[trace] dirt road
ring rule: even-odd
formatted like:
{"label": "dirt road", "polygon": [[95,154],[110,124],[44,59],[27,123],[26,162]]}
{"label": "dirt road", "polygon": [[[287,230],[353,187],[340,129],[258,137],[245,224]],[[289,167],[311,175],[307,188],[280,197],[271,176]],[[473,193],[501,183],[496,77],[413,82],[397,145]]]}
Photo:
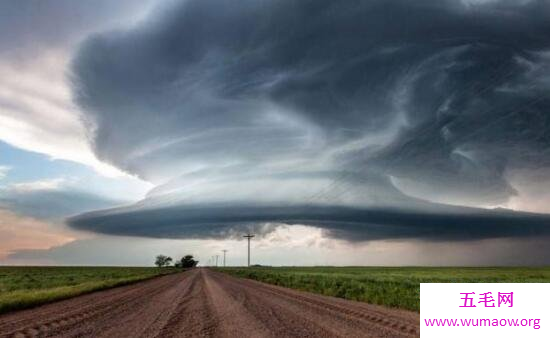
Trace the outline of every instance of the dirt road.
{"label": "dirt road", "polygon": [[94,293],[24,311],[0,316],[0,337],[198,337],[402,337],[419,336],[419,314],[306,293],[269,285],[250,280],[239,279],[206,269],[196,269],[187,272],[170,275],[131,285]]}

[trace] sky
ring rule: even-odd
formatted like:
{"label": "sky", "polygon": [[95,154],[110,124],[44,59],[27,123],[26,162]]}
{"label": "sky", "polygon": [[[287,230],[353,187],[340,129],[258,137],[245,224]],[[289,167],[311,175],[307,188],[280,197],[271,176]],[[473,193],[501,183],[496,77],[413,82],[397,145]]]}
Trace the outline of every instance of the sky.
{"label": "sky", "polygon": [[246,264],[245,232],[254,233],[252,263],[275,265],[550,265],[550,2],[543,0],[356,0],[349,1],[307,0],[227,0],[111,1],[30,0],[0,3],[0,264],[75,265],[151,265],[156,254],[194,254],[202,265],[212,264],[214,256],[228,249],[228,265]]}

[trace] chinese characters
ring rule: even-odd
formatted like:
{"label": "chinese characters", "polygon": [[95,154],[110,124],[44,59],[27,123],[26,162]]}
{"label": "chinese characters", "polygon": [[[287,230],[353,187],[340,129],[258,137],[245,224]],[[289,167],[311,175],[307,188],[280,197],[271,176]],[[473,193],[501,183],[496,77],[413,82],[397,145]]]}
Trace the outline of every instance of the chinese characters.
{"label": "chinese characters", "polygon": [[[513,307],[513,292],[504,293],[498,292],[497,298],[496,302],[491,292],[486,292],[479,295],[477,304],[481,304],[480,307],[484,306],[485,307]],[[464,296],[460,299],[464,302],[458,307],[467,307],[471,308],[474,307],[478,307],[474,303],[475,292],[465,292],[460,294]]]}

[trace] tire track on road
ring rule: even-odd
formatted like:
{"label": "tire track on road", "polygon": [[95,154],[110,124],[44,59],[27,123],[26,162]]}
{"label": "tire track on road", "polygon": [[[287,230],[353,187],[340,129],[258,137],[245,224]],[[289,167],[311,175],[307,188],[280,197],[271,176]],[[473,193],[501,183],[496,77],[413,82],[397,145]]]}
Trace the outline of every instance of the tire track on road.
{"label": "tire track on road", "polygon": [[411,312],[292,290],[251,280],[237,278],[207,269],[200,268],[116,288],[102,291],[0,316],[0,337],[95,337],[145,337],[149,338],[172,337],[364,337],[417,337],[419,333],[419,314]]}
{"label": "tire track on road", "polygon": [[[268,304],[272,309],[277,309],[276,314],[285,322],[298,322],[299,326],[286,324],[288,329],[292,327],[296,330],[307,327],[310,331],[318,330],[316,336],[340,336],[381,337],[385,336],[392,337],[407,337],[419,335],[418,327],[419,319],[417,314],[406,311],[386,309],[378,306],[307,293],[271,285],[251,280],[231,278],[227,279],[212,271],[213,279],[221,277],[232,291],[233,295],[243,291],[250,299],[251,306],[260,309],[255,313],[262,313]],[[276,328],[280,331],[285,327]],[[267,322],[274,322],[270,318]],[[338,326],[338,331],[333,329]]]}

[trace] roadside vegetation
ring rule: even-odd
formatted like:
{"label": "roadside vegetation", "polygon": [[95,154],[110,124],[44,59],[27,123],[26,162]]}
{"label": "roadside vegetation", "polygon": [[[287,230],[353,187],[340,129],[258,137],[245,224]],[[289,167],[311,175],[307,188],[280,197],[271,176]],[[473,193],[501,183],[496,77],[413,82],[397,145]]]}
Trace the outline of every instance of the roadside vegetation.
{"label": "roadside vegetation", "polygon": [[176,272],[181,270],[173,268],[119,267],[14,267],[0,266],[0,313],[26,308],[99,290],[127,284],[157,276]]}
{"label": "roadside vegetation", "polygon": [[[199,262],[199,261],[195,260],[193,255],[185,255],[180,259],[175,262],[174,267],[177,268],[192,268],[196,267]],[[173,260],[171,257],[167,256],[161,254],[161,255],[156,256],[155,261],[155,265],[160,268],[166,267],[170,267]]]}
{"label": "roadside vegetation", "polygon": [[470,283],[485,282],[489,283],[508,282],[523,283],[550,282],[550,267],[540,268],[467,268],[455,267],[441,268],[407,267],[252,267],[248,268],[240,267],[236,268],[218,268],[218,270],[239,277],[248,278],[272,284],[320,294],[410,310],[419,311],[420,283]]}
{"label": "roadside vegetation", "polygon": [[177,268],[192,268],[196,267],[199,262],[197,260],[196,261],[192,255],[185,255],[185,256],[180,259],[180,260],[176,262],[174,266]]}
{"label": "roadside vegetation", "polygon": [[191,255],[185,255],[172,266],[173,258],[163,255],[158,255],[153,262],[158,268],[145,267],[19,267],[0,266],[0,313],[27,308],[95,291],[128,284],[157,276],[178,272],[184,269],[196,267],[199,262]]}

